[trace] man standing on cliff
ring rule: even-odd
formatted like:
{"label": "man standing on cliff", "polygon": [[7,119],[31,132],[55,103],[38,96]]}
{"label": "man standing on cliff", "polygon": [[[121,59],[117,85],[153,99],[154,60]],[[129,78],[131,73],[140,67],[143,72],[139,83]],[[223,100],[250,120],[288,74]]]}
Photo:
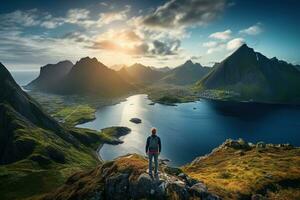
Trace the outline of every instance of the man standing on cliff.
{"label": "man standing on cliff", "polygon": [[149,162],[149,174],[152,178],[152,161],[154,157],[155,168],[154,166],[154,169],[155,176],[157,179],[158,175],[158,157],[161,151],[161,141],[160,139],[156,134],[157,131],[156,128],[152,128],[151,131],[151,137],[150,135],[147,139],[146,146],[146,154],[148,154]]}

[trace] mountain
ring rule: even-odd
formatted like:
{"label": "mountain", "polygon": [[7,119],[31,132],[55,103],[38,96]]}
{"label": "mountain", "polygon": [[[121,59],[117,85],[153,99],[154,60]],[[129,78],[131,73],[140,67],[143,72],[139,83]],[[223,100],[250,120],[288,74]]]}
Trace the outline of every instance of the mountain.
{"label": "mountain", "polygon": [[[124,79],[128,78],[128,74],[131,78],[130,79],[135,82],[139,84],[152,84],[154,83],[163,77],[165,73],[160,71],[154,70],[150,67],[148,67],[138,63],[136,63],[124,69],[121,71],[119,71],[120,76],[126,78]],[[126,72],[123,70],[126,69]]]}
{"label": "mountain", "polygon": [[85,129],[67,128],[60,124],[42,110],[39,104],[20,88],[14,80],[8,70],[0,62],[0,175],[0,199],[24,199],[40,193],[47,192],[59,186],[65,179],[68,174],[80,169],[93,167],[98,163],[96,155],[94,153],[94,147],[98,145],[102,140],[98,132]]}
{"label": "mountain", "polygon": [[124,80],[117,72],[109,68],[100,62],[95,58],[84,57],[75,64],[71,70],[60,83],[58,87],[53,91],[64,94],[85,94],[98,95],[107,97],[118,96],[126,94],[136,88],[133,85]]}
{"label": "mountain", "polygon": [[56,63],[58,64],[48,64],[40,68],[40,73],[38,77],[27,85],[25,87],[26,89],[35,90],[40,90],[45,91],[50,90],[66,76],[69,72],[73,66],[72,62],[65,60],[67,61],[63,61]]}
{"label": "mountain", "polygon": [[233,91],[238,94],[242,100],[268,101],[279,102],[299,103],[300,99],[300,72],[293,65],[280,60],[276,58],[269,59],[260,53],[255,51],[244,44],[228,57],[219,64],[215,66],[213,70],[203,79],[197,83],[198,88],[205,89],[213,89]]}
{"label": "mountain", "polygon": [[198,63],[193,63],[190,59],[183,64],[167,72],[167,75],[162,78],[161,82],[177,85],[187,85],[192,84],[199,80],[203,77],[209,72],[211,68],[202,66]]}

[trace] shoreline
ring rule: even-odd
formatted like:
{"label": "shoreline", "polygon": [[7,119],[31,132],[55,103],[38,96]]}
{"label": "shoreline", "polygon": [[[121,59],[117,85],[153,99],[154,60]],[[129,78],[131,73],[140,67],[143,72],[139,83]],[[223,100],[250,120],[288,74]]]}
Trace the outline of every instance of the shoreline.
{"label": "shoreline", "polygon": [[104,144],[103,142],[102,144],[100,144],[95,152],[95,153],[97,157],[100,162],[105,162],[102,158],[100,154],[100,152],[101,148],[105,145]]}
{"label": "shoreline", "polygon": [[249,104],[255,104],[266,105],[283,106],[292,106],[299,107],[300,109],[300,103],[297,104],[293,103],[284,103],[268,101],[246,101],[232,100],[216,99],[205,97],[203,96],[199,96],[199,98],[204,100],[218,102],[226,103],[226,102],[230,103],[234,103]]}

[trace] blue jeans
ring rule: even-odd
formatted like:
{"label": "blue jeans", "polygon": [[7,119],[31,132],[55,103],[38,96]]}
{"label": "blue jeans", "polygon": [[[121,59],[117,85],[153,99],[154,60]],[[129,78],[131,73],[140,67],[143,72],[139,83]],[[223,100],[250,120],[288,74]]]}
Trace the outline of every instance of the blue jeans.
{"label": "blue jeans", "polygon": [[154,171],[156,176],[158,173],[158,153],[150,153],[148,154],[149,162],[149,174],[152,175],[152,161],[154,157],[154,165],[155,163]]}

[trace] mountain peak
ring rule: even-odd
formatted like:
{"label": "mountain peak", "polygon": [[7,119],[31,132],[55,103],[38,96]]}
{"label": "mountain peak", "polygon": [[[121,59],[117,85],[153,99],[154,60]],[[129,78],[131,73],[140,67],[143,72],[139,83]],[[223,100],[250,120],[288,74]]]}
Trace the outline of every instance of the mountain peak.
{"label": "mountain peak", "polygon": [[81,58],[78,62],[77,60],[77,63],[81,63],[84,62],[82,63],[89,62],[95,62],[93,63],[99,62],[95,57],[91,58],[89,56]]}
{"label": "mountain peak", "polygon": [[254,49],[247,46],[247,44],[244,44],[241,46],[235,51],[230,55],[232,56],[227,57],[226,60],[232,57],[236,57],[240,58],[243,57],[254,56],[255,54],[255,53]]}
{"label": "mountain peak", "polygon": [[191,61],[193,60],[188,60],[182,65],[192,65],[195,64]]}
{"label": "mountain peak", "polygon": [[129,67],[146,67],[146,66],[140,63],[134,63],[134,64]]}
{"label": "mountain peak", "polygon": [[91,58],[87,56],[87,57],[82,58],[78,61],[76,63],[74,66],[74,68],[82,68],[80,69],[85,68],[90,68],[94,69],[105,68],[109,68],[104,65],[104,64],[99,61],[95,57]]}
{"label": "mountain peak", "polygon": [[251,52],[249,51],[254,52],[254,49],[249,47],[245,42],[244,44],[239,47],[235,52]]}
{"label": "mountain peak", "polygon": [[9,79],[13,80],[12,76],[11,75],[4,65],[0,62],[0,80],[1,82],[6,80]]}

